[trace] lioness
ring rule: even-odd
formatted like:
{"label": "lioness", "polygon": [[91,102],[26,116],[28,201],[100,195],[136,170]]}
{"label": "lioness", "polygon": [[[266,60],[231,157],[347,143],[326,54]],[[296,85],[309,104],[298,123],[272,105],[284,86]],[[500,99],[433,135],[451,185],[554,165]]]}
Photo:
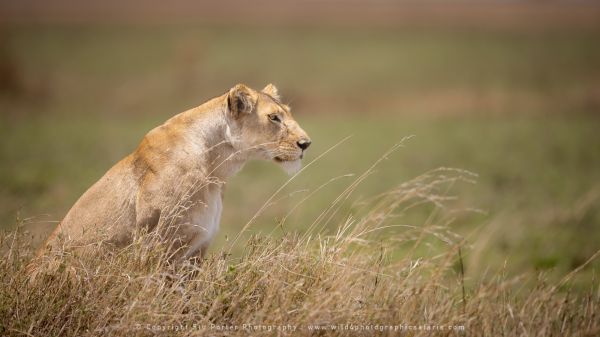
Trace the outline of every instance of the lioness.
{"label": "lioness", "polygon": [[42,248],[51,247],[62,237],[84,243],[95,243],[101,239],[119,245],[129,243],[136,228],[155,229],[161,220],[168,218],[177,228],[166,238],[176,242],[181,256],[185,258],[204,256],[211,240],[218,230],[222,208],[222,198],[225,180],[234,174],[250,159],[263,159],[275,161],[292,174],[300,168],[304,152],[312,142],[306,133],[292,117],[289,107],[282,103],[275,86],[269,84],[259,92],[239,83],[227,92],[197,107],[174,116],[158,127],[147,133],[135,151],[117,163],[98,181],[81,196],[50,236]]}

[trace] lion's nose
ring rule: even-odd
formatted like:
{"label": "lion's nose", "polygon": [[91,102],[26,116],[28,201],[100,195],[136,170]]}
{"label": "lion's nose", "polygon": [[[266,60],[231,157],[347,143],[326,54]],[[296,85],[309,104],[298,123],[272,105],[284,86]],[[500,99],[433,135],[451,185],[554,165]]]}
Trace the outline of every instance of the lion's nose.
{"label": "lion's nose", "polygon": [[297,144],[302,150],[305,150],[310,146],[311,142],[310,140],[306,139],[302,139],[298,141]]}

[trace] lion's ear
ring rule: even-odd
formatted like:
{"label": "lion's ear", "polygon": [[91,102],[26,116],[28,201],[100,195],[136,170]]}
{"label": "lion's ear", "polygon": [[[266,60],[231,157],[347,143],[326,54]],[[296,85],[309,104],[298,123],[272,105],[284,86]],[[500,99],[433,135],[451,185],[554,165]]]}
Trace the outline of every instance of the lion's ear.
{"label": "lion's ear", "polygon": [[257,93],[243,84],[238,84],[231,89],[230,90],[228,96],[228,107],[233,117],[238,117],[244,114],[248,114],[252,112],[256,104],[257,100]]}
{"label": "lion's ear", "polygon": [[279,101],[281,100],[279,95],[278,90],[274,85],[270,83],[266,87],[262,89],[262,92],[267,94],[276,100]]}

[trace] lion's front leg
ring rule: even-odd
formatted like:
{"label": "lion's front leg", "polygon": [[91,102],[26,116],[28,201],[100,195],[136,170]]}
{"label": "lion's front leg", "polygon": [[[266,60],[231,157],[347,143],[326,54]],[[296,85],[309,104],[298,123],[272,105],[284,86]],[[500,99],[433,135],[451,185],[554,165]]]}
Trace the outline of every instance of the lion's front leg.
{"label": "lion's front leg", "polygon": [[210,244],[206,243],[195,249],[189,249],[193,247],[189,247],[188,251],[184,255],[184,260],[186,260],[193,264],[198,264],[204,259],[207,257],[208,247],[209,249],[209,245]]}

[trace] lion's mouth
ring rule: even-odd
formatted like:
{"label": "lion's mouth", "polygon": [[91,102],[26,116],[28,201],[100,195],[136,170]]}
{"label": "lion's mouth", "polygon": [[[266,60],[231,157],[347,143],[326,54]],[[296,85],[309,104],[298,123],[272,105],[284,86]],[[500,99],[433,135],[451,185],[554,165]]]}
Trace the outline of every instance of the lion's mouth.
{"label": "lion's mouth", "polygon": [[275,156],[273,159],[274,161],[278,163],[295,161],[301,159],[303,159],[303,153],[302,153],[296,158],[286,158],[279,156]]}

